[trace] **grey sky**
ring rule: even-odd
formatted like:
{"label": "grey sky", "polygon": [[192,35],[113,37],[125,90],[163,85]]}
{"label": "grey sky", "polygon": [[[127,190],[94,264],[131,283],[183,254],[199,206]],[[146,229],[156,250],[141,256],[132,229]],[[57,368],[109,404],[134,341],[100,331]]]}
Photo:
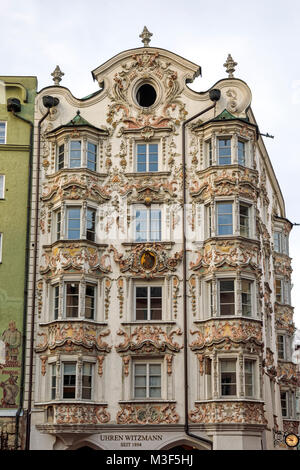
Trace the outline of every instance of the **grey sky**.
{"label": "grey sky", "polygon": [[[207,89],[226,75],[223,65],[229,52],[238,64],[235,76],[245,81],[251,87],[253,98],[252,107],[261,132],[274,135],[275,139],[264,140],[285,200],[287,217],[292,223],[300,222],[300,212],[298,206],[300,202],[300,150],[298,139],[300,132],[299,118],[300,112],[300,2],[296,0],[253,0],[249,2],[234,0],[208,2],[200,0],[181,1],[177,0],[109,0],[54,0],[50,2],[43,0],[0,0],[1,12],[1,66],[0,75],[34,75],[38,77],[38,89],[52,85],[51,73],[58,63],[65,74],[60,85],[68,87],[75,96],[80,98],[98,89],[97,85],[92,79],[90,71],[123,50],[142,46],[139,36],[145,24],[153,34],[151,45],[170,50],[202,66],[202,77],[196,79],[192,87],[198,91]],[[295,324],[300,329],[300,226],[293,229],[290,239],[290,255],[293,259],[293,278],[292,301],[295,308]]]}

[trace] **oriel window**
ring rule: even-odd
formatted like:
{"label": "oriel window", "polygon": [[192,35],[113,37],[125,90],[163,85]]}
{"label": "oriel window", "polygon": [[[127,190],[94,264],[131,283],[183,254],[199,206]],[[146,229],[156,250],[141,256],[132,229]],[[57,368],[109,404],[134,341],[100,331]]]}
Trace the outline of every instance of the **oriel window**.
{"label": "oriel window", "polygon": [[63,398],[67,398],[71,399],[76,398],[76,363],[70,363],[72,362],[68,363],[64,363],[63,366]]}
{"label": "oriel window", "polygon": [[219,280],[219,307],[220,315],[235,315],[235,297],[234,284],[234,280]]}
{"label": "oriel window", "polygon": [[233,220],[232,203],[227,202],[223,203],[219,202],[221,203],[217,203],[217,219],[218,235],[232,235],[233,233]]}
{"label": "oriel window", "polygon": [[224,165],[231,164],[231,140],[230,138],[224,139],[218,139],[218,164],[220,165]]}
{"label": "oriel window", "polygon": [[81,141],[70,140],[70,168],[79,168],[81,165]]}
{"label": "oriel window", "polygon": [[96,214],[96,210],[89,208],[87,210],[87,222],[86,237],[88,240],[95,241],[95,226]]}
{"label": "oriel window", "polygon": [[76,318],[78,317],[79,305],[79,285],[78,281],[73,283],[66,283],[66,287],[65,285],[66,291],[66,317],[69,318]]}
{"label": "oriel window", "polygon": [[97,149],[97,145],[94,144],[90,142],[87,142],[87,168],[91,170],[96,171]]}
{"label": "oriel window", "polygon": [[236,359],[232,359],[224,360],[223,359],[219,362],[221,362],[221,395],[224,396],[236,396]]}

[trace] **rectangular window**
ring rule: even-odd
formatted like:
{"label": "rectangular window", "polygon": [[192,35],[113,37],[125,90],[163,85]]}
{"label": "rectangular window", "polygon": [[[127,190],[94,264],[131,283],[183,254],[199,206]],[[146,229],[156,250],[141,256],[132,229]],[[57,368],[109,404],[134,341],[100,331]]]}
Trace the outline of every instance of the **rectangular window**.
{"label": "rectangular window", "polygon": [[245,166],[245,142],[238,140],[238,164],[241,165]]}
{"label": "rectangular window", "polygon": [[136,211],[136,234],[135,238],[137,242],[154,241],[161,241],[161,210],[157,209],[140,209]]}
{"label": "rectangular window", "polygon": [[6,122],[0,122],[0,144],[6,144]]}
{"label": "rectangular window", "polygon": [[86,237],[88,240],[95,241],[95,228],[96,214],[96,210],[88,208],[87,211],[87,220]]}
{"label": "rectangular window", "polygon": [[60,170],[64,168],[64,144],[63,144],[59,146],[58,145],[57,154],[57,169]]}
{"label": "rectangular window", "polygon": [[273,234],[274,240],[274,249],[276,252],[280,252],[281,250],[281,233],[279,232],[274,232],[274,236]]}
{"label": "rectangular window", "polygon": [[97,152],[97,145],[94,144],[90,142],[87,142],[87,168],[91,170],[96,171]]}
{"label": "rectangular window", "polygon": [[250,209],[248,205],[241,204],[239,205],[240,231],[240,235],[245,237],[249,237],[249,215]]}
{"label": "rectangular window", "polygon": [[53,401],[56,397],[56,385],[57,381],[56,376],[56,363],[51,365],[51,398]]}
{"label": "rectangular window", "polygon": [[217,203],[217,219],[218,235],[232,235],[233,233],[233,222],[232,203]]}
{"label": "rectangular window", "polygon": [[288,401],[287,392],[281,392],[280,394],[281,398],[281,402],[282,416],[284,417],[288,417]]}
{"label": "rectangular window", "polygon": [[212,164],[212,144],[211,140],[210,140],[206,142],[207,156],[208,167],[209,166],[213,165]]}
{"label": "rectangular window", "polygon": [[96,290],[96,286],[92,284],[87,284],[86,286],[85,301],[85,318],[90,319],[94,319],[95,315],[95,310]]}
{"label": "rectangular window", "polygon": [[81,211],[79,207],[75,207],[73,208],[68,208],[67,211],[67,231],[68,239],[80,239],[80,217]]}
{"label": "rectangular window", "polygon": [[285,337],[282,335],[278,335],[277,338],[278,357],[280,359],[285,359]]}
{"label": "rectangular window", "polygon": [[54,294],[53,302],[54,308],[54,319],[56,320],[58,318],[59,314],[59,285],[55,285],[57,286],[54,286],[53,294]]}
{"label": "rectangular window", "polygon": [[136,151],[137,155],[136,160],[137,167],[136,168],[137,172],[154,172],[158,171],[158,144],[137,144]]}
{"label": "rectangular window", "polygon": [[66,303],[65,301],[66,309],[66,318],[76,318],[78,317],[79,305],[79,284],[78,282],[76,283],[66,283],[65,290],[66,288]]}
{"label": "rectangular window", "polygon": [[2,249],[3,239],[3,235],[4,234],[0,233],[0,264],[2,261]]}
{"label": "rectangular window", "polygon": [[275,279],[276,297],[276,301],[280,303],[284,302],[283,301],[283,295],[282,280],[280,279]]}
{"label": "rectangular window", "polygon": [[136,320],[162,320],[162,286],[136,286],[135,288]]}
{"label": "rectangular window", "polygon": [[245,396],[248,397],[253,397],[254,395],[254,361],[252,360],[245,360],[245,371],[244,369],[245,375]]}
{"label": "rectangular window", "polygon": [[242,279],[241,282],[242,292],[241,290],[242,302],[242,315],[244,316],[251,317],[252,315],[252,307],[251,303],[252,297],[252,291],[251,293],[252,287],[252,281],[247,281],[249,280]]}
{"label": "rectangular window", "polygon": [[4,175],[0,175],[0,199],[4,199],[5,187],[5,177]]}
{"label": "rectangular window", "polygon": [[86,399],[90,400],[92,396],[92,384],[93,368],[93,364],[86,362],[83,363],[82,376],[82,399]]}
{"label": "rectangular window", "polygon": [[134,398],[161,398],[161,364],[153,364],[148,363],[144,364],[134,364]]}
{"label": "rectangular window", "polygon": [[234,284],[234,280],[219,280],[219,311],[220,315],[235,315],[235,299]]}
{"label": "rectangular window", "polygon": [[64,363],[63,366],[63,398],[76,398],[76,363],[70,363],[72,362],[68,363]]}
{"label": "rectangular window", "polygon": [[220,165],[224,165],[231,164],[231,140],[232,139],[229,138],[225,139],[218,139],[218,164]]}
{"label": "rectangular window", "polygon": [[221,362],[221,395],[224,396],[235,396],[236,394],[236,359],[232,359],[224,360],[223,359],[219,362]]}
{"label": "rectangular window", "polygon": [[55,214],[56,216],[56,239],[59,240],[60,240],[61,236],[61,210],[57,210]]}
{"label": "rectangular window", "polygon": [[81,141],[76,141],[74,140],[70,141],[70,163],[69,167],[72,168],[77,168],[81,166]]}

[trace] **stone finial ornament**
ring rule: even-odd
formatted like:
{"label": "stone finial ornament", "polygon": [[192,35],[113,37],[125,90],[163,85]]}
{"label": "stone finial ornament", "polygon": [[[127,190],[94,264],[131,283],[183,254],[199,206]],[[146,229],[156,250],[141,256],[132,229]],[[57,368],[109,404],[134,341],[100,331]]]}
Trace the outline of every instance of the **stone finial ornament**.
{"label": "stone finial ornament", "polygon": [[142,32],[139,36],[141,39],[142,37],[142,42],[144,43],[144,47],[148,47],[150,43],[151,39],[150,39],[153,34],[154,33],[149,32],[149,31],[145,25],[144,28]]}
{"label": "stone finial ornament", "polygon": [[62,77],[64,74],[61,70],[59,66],[57,65],[55,69],[51,74],[51,76],[53,76],[54,85],[59,86],[59,82],[61,81]]}
{"label": "stone finial ornament", "polygon": [[225,68],[226,66],[226,71],[228,74],[228,78],[234,78],[233,72],[235,71],[235,67],[237,64],[232,58],[231,54],[228,54],[227,60],[226,61],[223,65]]}

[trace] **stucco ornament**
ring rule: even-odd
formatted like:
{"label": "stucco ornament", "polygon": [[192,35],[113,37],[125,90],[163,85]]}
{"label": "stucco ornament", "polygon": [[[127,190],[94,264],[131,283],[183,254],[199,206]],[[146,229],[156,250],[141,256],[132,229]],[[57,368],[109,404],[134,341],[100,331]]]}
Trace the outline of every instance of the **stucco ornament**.
{"label": "stucco ornament", "polygon": [[266,425],[267,423],[264,413],[263,403],[247,402],[240,402],[229,401],[225,402],[215,402],[196,404],[195,409],[189,412],[189,418],[192,423],[199,423],[212,424],[221,423],[225,424],[230,423],[238,423],[257,424]]}
{"label": "stucco ornament", "polygon": [[54,424],[82,424],[80,425],[89,424],[104,424],[110,421],[110,415],[107,411],[105,406],[89,405],[65,404],[67,405],[55,405],[55,419]]}
{"label": "stucco ornament", "polygon": [[131,404],[129,405],[121,405],[121,410],[117,414],[116,420],[118,424],[168,424],[177,423],[179,420],[179,416],[176,412],[176,408],[174,404],[160,405],[151,404],[143,405],[137,405]]}
{"label": "stucco ornament", "polygon": [[144,243],[138,244],[132,248],[127,257],[124,257],[124,254],[119,254],[115,247],[111,244],[109,250],[114,253],[114,261],[119,264],[121,273],[122,272],[138,273],[141,277],[150,278],[157,276],[164,272],[171,271],[175,271],[179,262],[180,262],[183,256],[183,252],[177,252],[170,256],[167,256],[164,245],[155,242],[151,243]]}
{"label": "stucco ornament", "polygon": [[131,332],[127,333],[126,331],[119,329],[117,333],[120,336],[124,336],[124,342],[116,346],[117,352],[125,352],[129,351],[136,352],[164,352],[168,350],[172,352],[178,352],[184,347],[173,341],[173,336],[182,334],[182,330],[177,329],[167,333],[161,327],[146,325],[148,326],[141,326],[137,327]]}
{"label": "stucco ornament", "polygon": [[65,323],[58,322],[44,328],[46,329],[39,331],[38,336],[43,338],[42,342],[37,344],[36,348],[36,352],[45,352],[47,349],[52,350],[63,347],[71,348],[72,345],[84,347],[86,349],[94,349],[98,351],[110,352],[111,348],[102,338],[110,334],[110,330],[103,331],[100,327],[79,322]]}
{"label": "stucco ornament", "polygon": [[[128,129],[142,129],[146,127],[161,128],[178,126],[182,120],[184,120],[187,114],[184,103],[179,98],[182,91],[182,87],[179,82],[177,72],[170,68],[170,62],[163,62],[158,52],[151,52],[146,50],[142,53],[132,55],[131,61],[127,61],[122,64],[122,70],[118,72],[114,75],[114,81],[109,96],[112,103],[109,107],[107,118],[107,122],[114,130],[119,124],[123,124]],[[133,103],[131,95],[137,83],[147,80],[151,82],[157,91],[158,97],[154,105],[149,108],[142,108]],[[163,102],[164,102],[163,108],[159,110],[156,115],[154,111],[160,103],[160,95],[164,96]]]}

